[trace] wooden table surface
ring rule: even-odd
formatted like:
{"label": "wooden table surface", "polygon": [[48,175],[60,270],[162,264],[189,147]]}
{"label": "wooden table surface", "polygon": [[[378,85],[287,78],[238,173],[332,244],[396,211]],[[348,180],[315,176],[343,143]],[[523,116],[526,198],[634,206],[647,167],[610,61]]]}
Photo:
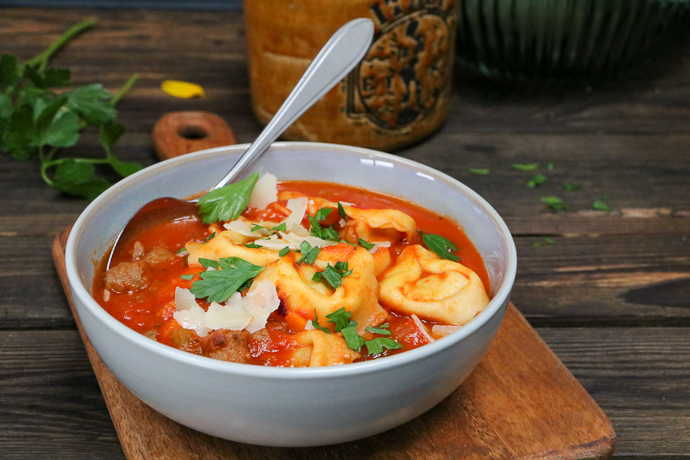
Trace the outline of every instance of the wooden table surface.
{"label": "wooden table surface", "polygon": [[[690,458],[690,114],[690,48],[683,45],[632,81],[591,87],[513,89],[466,75],[456,75],[451,112],[441,131],[425,141],[397,153],[446,172],[482,194],[505,219],[516,241],[519,256],[518,271],[512,301],[607,414],[617,433],[616,458]],[[74,222],[88,202],[55,193],[40,180],[37,162],[16,163],[4,154],[0,155],[0,443],[1,458],[123,458],[121,447],[53,265],[51,246],[55,235]],[[97,18],[97,27],[76,39],[53,60],[55,65],[71,68],[75,84],[99,82],[115,92],[133,72],[141,74],[136,86],[118,105],[120,119],[128,130],[115,148],[122,158],[151,164],[157,161],[152,149],[151,130],[163,113],[180,110],[203,110],[218,113],[232,126],[239,142],[251,142],[261,129],[251,111],[242,12],[134,11],[0,8],[0,54],[13,53],[26,60],[42,50],[69,26],[85,18]],[[205,98],[182,100],[165,95],[158,87],[164,78],[198,82],[207,90]],[[534,172],[516,171],[510,165],[537,162],[541,164],[548,181],[538,188],[526,187]],[[567,211],[549,211],[540,197],[557,194],[568,203]],[[96,137],[86,137],[75,152],[86,155],[99,147]],[[605,196],[611,212],[594,210],[591,204]],[[563,191],[562,183],[581,184],[579,191]],[[472,174],[471,168],[490,168],[489,175]]]}

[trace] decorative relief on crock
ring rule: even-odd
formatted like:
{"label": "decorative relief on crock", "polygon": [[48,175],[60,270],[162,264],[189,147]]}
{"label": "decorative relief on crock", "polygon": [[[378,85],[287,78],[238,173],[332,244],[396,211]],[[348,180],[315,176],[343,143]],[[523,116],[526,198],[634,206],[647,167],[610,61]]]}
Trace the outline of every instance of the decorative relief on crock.
{"label": "decorative relief on crock", "polygon": [[414,122],[432,116],[439,97],[445,97],[450,84],[452,65],[453,42],[455,33],[455,1],[447,0],[383,0],[371,7],[372,19],[377,23],[377,31],[370,49],[348,81],[348,117],[354,119],[365,117],[380,128],[387,130],[404,128]]}

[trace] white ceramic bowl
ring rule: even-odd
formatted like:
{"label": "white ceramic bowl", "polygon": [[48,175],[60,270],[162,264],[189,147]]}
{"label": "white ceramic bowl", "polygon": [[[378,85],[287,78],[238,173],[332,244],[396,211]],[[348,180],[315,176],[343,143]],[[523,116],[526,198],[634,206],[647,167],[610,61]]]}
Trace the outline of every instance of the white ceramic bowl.
{"label": "white ceramic bowl", "polygon": [[493,288],[493,298],[487,308],[459,331],[423,347],[378,360],[326,368],[275,368],[225,362],[203,357],[165,346],[138,334],[109,315],[90,296],[95,261],[100,259],[133,212],[150,200],[162,196],[186,197],[215,185],[248,146],[241,145],[212,149],[161,162],[117,183],[91,203],[75,223],[66,248],[66,267],[75,304],[88,338],[112,373],[146,404],[179,423],[208,434],[245,443],[288,447],[322,445],[356,440],[396,427],[427,411],[452,393],[478,364],[497,331],[505,312],[516,271],[516,246],[504,222],[485,200],[456,180],[433,169],[396,156],[353,147],[312,143],[275,143],[254,166],[275,174],[281,179],[309,179],[344,183],[400,196],[457,219],[486,261]]}

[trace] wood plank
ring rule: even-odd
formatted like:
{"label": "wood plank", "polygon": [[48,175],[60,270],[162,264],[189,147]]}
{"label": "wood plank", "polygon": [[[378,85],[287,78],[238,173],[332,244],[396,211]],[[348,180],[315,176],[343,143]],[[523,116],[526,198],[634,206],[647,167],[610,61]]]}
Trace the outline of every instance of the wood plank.
{"label": "wood plank", "polygon": [[[193,459],[200,450],[218,458],[357,458],[365,451],[370,458],[391,459],[402,456],[419,457],[428,456],[430,452],[437,458],[455,458],[461,453],[466,458],[486,458],[487,451],[494,458],[515,457],[549,459],[593,457],[609,457],[613,451],[615,433],[605,415],[512,305],[508,309],[504,321],[486,355],[469,378],[449,397],[427,413],[391,431],[358,441],[339,445],[305,449],[282,449],[243,445],[207,436],[173,422],[144,405],[118,382],[101,361],[81,328],[76,312],[71,305],[88,354],[126,454],[133,458],[149,458],[172,454]],[[55,239],[52,256],[69,300],[70,292],[64,268],[64,249],[68,233],[67,229]]]}

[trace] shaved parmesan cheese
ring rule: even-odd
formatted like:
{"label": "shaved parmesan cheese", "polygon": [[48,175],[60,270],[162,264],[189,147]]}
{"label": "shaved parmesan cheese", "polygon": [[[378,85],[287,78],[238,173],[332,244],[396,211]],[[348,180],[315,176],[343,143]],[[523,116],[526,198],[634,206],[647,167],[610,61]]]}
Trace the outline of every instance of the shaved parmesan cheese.
{"label": "shaved parmesan cheese", "polygon": [[435,340],[429,333],[426,327],[422,322],[417,315],[413,314],[412,313],[411,317],[421,334],[430,342],[436,341]]}
{"label": "shaved parmesan cheese", "polygon": [[278,308],[280,303],[275,287],[269,280],[264,280],[253,285],[244,297],[238,292],[234,293],[225,303],[212,302],[206,312],[197,303],[195,297],[189,290],[177,287],[175,294],[176,311],[173,315],[174,319],[185,329],[192,329],[201,337],[206,336],[210,331],[219,329],[240,330],[245,330],[252,333],[264,328],[270,314]]}
{"label": "shaved parmesan cheese", "polygon": [[445,336],[460,329],[461,326],[453,325],[434,325],[432,328],[432,334],[437,337],[440,338]]}
{"label": "shaved parmesan cheese", "polygon": [[254,227],[254,225],[250,226],[247,222],[241,219],[237,219],[230,222],[224,224],[224,228],[238,233],[244,236],[260,238],[266,235],[258,231],[254,231],[250,230]]}
{"label": "shaved parmesan cheese", "polygon": [[286,223],[286,231],[299,231],[298,227],[303,229],[301,222],[307,210],[308,202],[307,197],[299,197],[297,198],[289,199],[286,206],[291,212],[284,222]]}
{"label": "shaved parmesan cheese", "polygon": [[277,187],[277,179],[275,175],[268,173],[266,173],[258,179],[255,185],[249,200],[248,207],[263,209],[269,204],[276,201],[278,196]]}

